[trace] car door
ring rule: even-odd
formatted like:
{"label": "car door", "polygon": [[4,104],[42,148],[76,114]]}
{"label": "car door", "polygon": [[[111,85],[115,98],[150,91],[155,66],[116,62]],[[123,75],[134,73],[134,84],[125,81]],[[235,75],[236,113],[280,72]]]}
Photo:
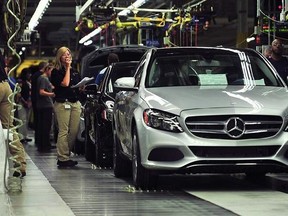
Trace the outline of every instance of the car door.
{"label": "car door", "polygon": [[[125,143],[128,155],[132,155],[132,125],[134,116],[134,112],[137,107],[139,107],[140,101],[142,100],[140,96],[140,92],[138,91],[127,91],[122,96],[123,104],[123,108],[120,115],[122,119],[121,120],[124,126],[122,133],[124,133],[122,142]],[[139,84],[142,77],[143,72],[146,60],[146,56],[144,55],[142,59],[141,59],[137,68],[134,76],[135,80],[135,87],[139,88]]]}

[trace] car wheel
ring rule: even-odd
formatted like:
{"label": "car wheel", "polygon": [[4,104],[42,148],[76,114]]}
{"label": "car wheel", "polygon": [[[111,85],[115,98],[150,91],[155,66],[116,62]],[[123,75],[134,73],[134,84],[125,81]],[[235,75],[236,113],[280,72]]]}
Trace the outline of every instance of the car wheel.
{"label": "car wheel", "polygon": [[95,158],[95,153],[94,155],[95,150],[95,146],[93,142],[90,137],[91,125],[89,118],[90,117],[85,116],[85,156],[86,160],[90,162],[94,162]]}
{"label": "car wheel", "polygon": [[140,188],[144,190],[146,189],[150,189],[156,186],[157,180],[157,175],[153,175],[150,171],[143,167],[141,163],[141,157],[140,153],[139,142],[137,132],[135,127],[133,131],[132,144],[132,170],[133,182],[134,186],[138,189]]}
{"label": "car wheel", "polygon": [[245,174],[247,179],[250,180],[255,180],[264,179],[266,175],[266,172],[246,172]]}
{"label": "car wheel", "polygon": [[103,141],[101,139],[100,128],[99,123],[97,117],[95,119],[94,129],[95,133],[95,165],[98,166],[102,167],[104,166],[103,149]]}
{"label": "car wheel", "polygon": [[121,155],[120,150],[120,142],[116,134],[116,130],[113,128],[113,150],[113,168],[115,177],[119,178],[122,177],[126,177],[131,176],[131,169],[129,169],[129,167],[131,168],[131,163]]}

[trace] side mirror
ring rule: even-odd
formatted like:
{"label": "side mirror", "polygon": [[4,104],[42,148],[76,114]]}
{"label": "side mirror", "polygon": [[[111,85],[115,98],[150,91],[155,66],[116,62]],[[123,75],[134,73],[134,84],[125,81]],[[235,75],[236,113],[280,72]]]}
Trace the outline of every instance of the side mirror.
{"label": "side mirror", "polygon": [[117,79],[114,83],[114,88],[118,91],[136,91],[139,89],[136,87],[134,87],[135,83],[135,78],[133,77],[124,77]]}
{"label": "side mirror", "polygon": [[84,93],[87,95],[96,95],[98,87],[98,85],[96,84],[89,84],[85,86],[84,89]]}

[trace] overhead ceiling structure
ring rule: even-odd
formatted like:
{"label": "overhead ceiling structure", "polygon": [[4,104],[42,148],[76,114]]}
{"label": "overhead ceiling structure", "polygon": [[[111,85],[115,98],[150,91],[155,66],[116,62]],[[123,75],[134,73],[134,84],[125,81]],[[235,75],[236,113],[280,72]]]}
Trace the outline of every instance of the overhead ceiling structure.
{"label": "overhead ceiling structure", "polygon": [[[55,0],[52,0],[49,6],[46,10],[39,23],[35,28],[38,32],[40,36],[41,43],[47,46],[56,45],[63,43],[65,44],[71,40],[75,39],[76,35],[73,28],[76,22],[76,15],[75,10],[78,1],[72,0],[63,0],[59,1]],[[27,4],[26,20],[27,24],[30,20],[38,5],[39,0],[29,0]]]}
{"label": "overhead ceiling structure", "polygon": [[[77,25],[76,14],[76,6],[82,6],[90,0],[52,0],[49,6],[46,10],[36,29],[40,35],[41,43],[45,46],[58,46],[61,44],[67,44],[73,46],[75,45],[75,41],[79,39],[79,34],[74,30]],[[93,0],[91,6],[94,5],[109,6],[127,7],[134,1],[128,0]],[[167,8],[173,1],[161,0],[146,0],[145,7],[152,8]],[[27,4],[26,21],[28,23],[37,7],[39,0],[29,0]],[[90,9],[88,8],[86,12]]]}
{"label": "overhead ceiling structure", "polygon": [[[50,4],[35,30],[37,31],[37,34],[32,35],[32,40],[37,41],[38,45],[41,44],[42,49],[54,47],[56,48],[62,45],[66,45],[75,50],[80,46],[78,42],[83,36],[83,32],[79,32],[75,31],[75,26],[77,28],[79,15],[76,8],[82,7],[89,2],[91,7],[87,7],[83,14],[91,12],[90,9],[94,9],[94,15],[96,11],[97,20],[105,22],[109,15],[105,14],[105,10],[101,10],[97,11],[97,5],[100,8],[106,7],[110,8],[121,7],[126,8],[137,0],[52,0]],[[179,9],[194,4],[205,2],[204,0],[145,0],[141,8],[158,9],[168,9],[175,8]],[[28,23],[36,9],[40,0],[28,0],[26,14],[26,23]],[[231,1],[227,5],[228,0],[217,0],[217,2],[213,0],[207,0],[209,3],[218,4],[218,8],[225,10],[224,6],[232,6]],[[145,11],[136,12],[142,16],[149,16],[153,12]],[[235,13],[230,7],[227,12]],[[221,27],[217,29],[221,31]],[[232,1],[235,3],[236,0]],[[117,13],[121,11],[117,11]]]}

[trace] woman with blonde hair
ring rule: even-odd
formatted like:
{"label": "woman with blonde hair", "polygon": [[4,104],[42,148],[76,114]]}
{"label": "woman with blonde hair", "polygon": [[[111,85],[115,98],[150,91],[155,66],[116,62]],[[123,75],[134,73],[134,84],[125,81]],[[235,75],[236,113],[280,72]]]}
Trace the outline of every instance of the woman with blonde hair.
{"label": "woman with blonde hair", "polygon": [[79,99],[79,88],[72,88],[70,87],[76,84],[80,81],[80,75],[78,71],[72,68],[72,55],[70,50],[66,47],[62,47],[57,50],[55,61],[55,67],[52,71],[51,76],[51,83],[53,84],[54,88],[55,97],[54,108],[58,125],[57,150],[58,159],[57,164],[60,167],[73,167],[79,163],[70,159],[71,150],[72,150],[75,143],[78,130],[80,122],[81,106]]}

